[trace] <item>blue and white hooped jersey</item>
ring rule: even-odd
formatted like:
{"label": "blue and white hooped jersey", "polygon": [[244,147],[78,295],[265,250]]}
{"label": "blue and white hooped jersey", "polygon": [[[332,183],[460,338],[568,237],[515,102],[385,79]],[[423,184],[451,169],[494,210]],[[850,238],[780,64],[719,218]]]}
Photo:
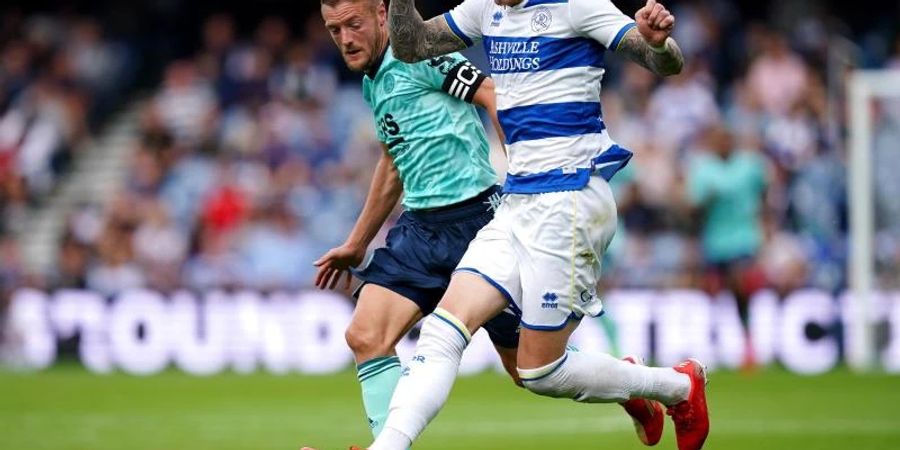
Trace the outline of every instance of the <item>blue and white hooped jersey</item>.
{"label": "blue and white hooped jersey", "polygon": [[496,86],[498,116],[506,138],[509,155],[509,173],[504,192],[528,194],[582,189],[596,172],[608,180],[629,161],[632,153],[615,144],[608,135],[602,116],[600,101],[601,82],[604,72],[604,54],[606,49],[615,49],[627,31],[635,26],[634,21],[623,13],[609,0],[525,0],[513,7],[498,6],[491,0],[467,0],[444,15],[451,29],[470,47],[481,40],[488,57],[492,77]]}

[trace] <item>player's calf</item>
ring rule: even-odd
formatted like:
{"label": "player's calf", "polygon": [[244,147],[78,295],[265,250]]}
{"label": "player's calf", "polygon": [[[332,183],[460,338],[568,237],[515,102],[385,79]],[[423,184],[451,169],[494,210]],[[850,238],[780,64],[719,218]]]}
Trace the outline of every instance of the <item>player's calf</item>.
{"label": "player's calf", "polygon": [[593,403],[622,403],[634,398],[648,398],[670,405],[680,402],[687,398],[691,387],[689,378],[678,372],[669,368],[655,368],[640,366],[616,359],[607,354],[569,351],[557,360],[545,366],[533,369],[518,369],[526,388],[540,395],[561,398],[570,398],[578,402]]}
{"label": "player's calf", "polygon": [[404,371],[390,406],[391,413],[381,433],[371,447],[375,450],[392,450],[408,448],[438,412],[448,397],[457,373],[463,353],[471,340],[471,334],[461,321],[445,310],[439,308],[425,320],[417,346],[415,354]]}
{"label": "player's calf", "polygon": [[352,320],[345,334],[346,341],[353,352],[357,363],[357,372],[368,424],[374,436],[381,432],[388,414],[388,409],[393,393],[401,374],[401,364],[394,351],[395,344],[422,315],[416,303],[380,286],[366,285],[363,289]]}

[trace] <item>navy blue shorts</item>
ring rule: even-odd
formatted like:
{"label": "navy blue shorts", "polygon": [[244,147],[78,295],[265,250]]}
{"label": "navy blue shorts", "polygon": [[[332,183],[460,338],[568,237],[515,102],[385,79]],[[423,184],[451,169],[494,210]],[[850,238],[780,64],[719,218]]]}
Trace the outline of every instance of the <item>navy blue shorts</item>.
{"label": "navy blue shorts", "polygon": [[[433,312],[447,288],[451,277],[459,262],[479,230],[492,220],[494,212],[490,199],[500,193],[500,186],[495,186],[473,198],[447,207],[432,210],[404,212],[394,227],[389,231],[385,247],[375,250],[372,260],[364,269],[354,271],[354,275],[362,280],[363,284],[356,292],[357,297],[364,284],[374,284],[391,290],[415,302],[426,317]],[[516,348],[518,344],[519,317],[502,313],[484,325],[495,345],[507,348]]]}

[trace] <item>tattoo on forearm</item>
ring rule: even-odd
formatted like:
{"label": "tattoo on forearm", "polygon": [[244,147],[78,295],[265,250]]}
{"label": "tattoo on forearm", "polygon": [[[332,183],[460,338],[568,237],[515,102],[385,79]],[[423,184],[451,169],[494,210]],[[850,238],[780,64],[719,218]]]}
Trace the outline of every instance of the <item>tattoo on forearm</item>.
{"label": "tattoo on forearm", "polygon": [[443,16],[437,16],[425,22],[416,9],[414,0],[392,0],[390,3],[388,17],[391,43],[395,57],[404,62],[414,62],[464,49],[466,45],[450,28]]}
{"label": "tattoo on forearm", "polygon": [[632,29],[625,34],[616,51],[625,55],[630,59],[658,75],[667,76],[680,73],[684,64],[684,59],[681,51],[676,42],[672,39],[668,39],[665,45],[666,51],[661,53],[655,52],[636,29]]}

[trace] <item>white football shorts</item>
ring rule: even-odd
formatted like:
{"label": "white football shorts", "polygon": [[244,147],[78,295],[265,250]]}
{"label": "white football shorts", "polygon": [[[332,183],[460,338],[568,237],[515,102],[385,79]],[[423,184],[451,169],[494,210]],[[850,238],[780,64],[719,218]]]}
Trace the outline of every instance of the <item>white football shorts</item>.
{"label": "white football shorts", "polygon": [[602,255],[615,234],[617,219],[616,203],[608,183],[600,176],[593,176],[588,186],[582,190],[534,194],[506,194],[492,221],[482,229],[471,243],[456,270],[479,274],[506,296],[510,304],[508,309],[521,314],[523,328],[548,331],[563,329],[570,320],[578,320],[586,315],[595,317],[603,313],[602,303],[595,290],[601,274]]}

